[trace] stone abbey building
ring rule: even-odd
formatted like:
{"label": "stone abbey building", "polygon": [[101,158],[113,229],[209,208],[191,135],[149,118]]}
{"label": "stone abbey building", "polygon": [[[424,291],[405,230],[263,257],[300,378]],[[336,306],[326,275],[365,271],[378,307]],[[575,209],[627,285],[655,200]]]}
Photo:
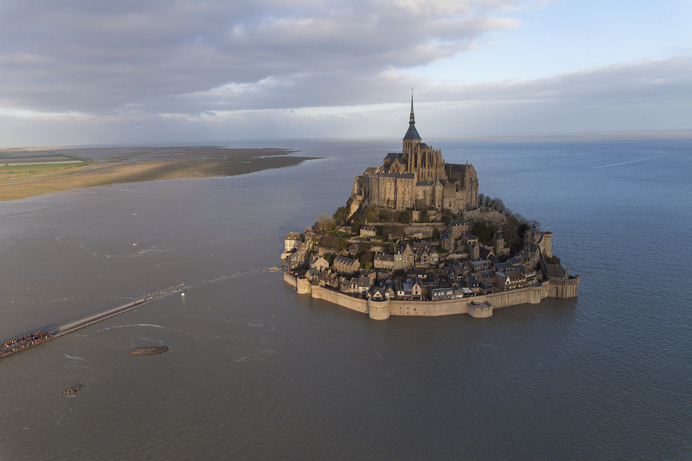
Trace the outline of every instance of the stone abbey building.
{"label": "stone abbey building", "polygon": [[409,127],[403,139],[403,148],[401,153],[390,153],[384,159],[382,166],[367,168],[362,176],[355,177],[352,192],[352,203],[362,204],[366,206],[379,206],[399,210],[449,210],[454,213],[478,207],[478,182],[476,172],[471,164],[446,164],[442,157],[441,151],[421,142],[421,138],[415,126],[415,121],[412,96]]}

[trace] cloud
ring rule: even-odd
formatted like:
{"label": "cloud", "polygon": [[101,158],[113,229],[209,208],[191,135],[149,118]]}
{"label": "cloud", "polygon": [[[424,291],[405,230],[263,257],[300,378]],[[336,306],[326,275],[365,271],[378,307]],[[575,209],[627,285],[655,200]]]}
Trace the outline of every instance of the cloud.
{"label": "cloud", "polygon": [[435,93],[436,98],[450,98],[462,100],[558,100],[562,102],[573,99],[608,102],[613,99],[656,99],[673,97],[678,98],[692,86],[692,58],[681,57],[662,60],[651,60],[615,65],[524,81],[505,81],[463,86],[453,85],[441,85]]}
{"label": "cloud", "polygon": [[[270,81],[285,86],[309,76],[330,78],[334,75],[375,75],[389,69],[422,65],[460,52],[486,33],[514,26],[514,21],[498,16],[508,5],[521,4],[522,0],[448,2],[437,0],[429,9],[416,2],[369,1],[259,0],[254,2],[150,0],[146,2],[127,0],[96,2],[85,0],[68,0],[57,3],[51,0],[14,1],[0,3],[0,106],[45,111],[79,111],[106,113],[136,106],[155,108],[160,104],[170,105],[170,98],[211,92],[228,87],[244,88]],[[330,93],[338,93],[336,85]]]}
{"label": "cloud", "polygon": [[[425,141],[434,143],[436,139],[454,137],[572,134],[672,130],[689,131],[692,121],[692,59],[680,58],[607,67],[527,81],[496,82],[470,85],[417,81],[421,90],[416,93],[416,117],[418,129]],[[380,75],[366,91],[380,94],[362,94],[363,100],[374,101],[367,105],[350,104],[347,97],[330,107],[313,105],[263,108],[282,93],[293,93],[280,83],[269,81],[259,83],[257,88],[225,89],[248,108],[240,110],[223,109],[224,91],[208,99],[194,97],[194,102],[171,104],[171,111],[154,113],[126,110],[110,116],[66,113],[42,117],[27,111],[22,117],[14,117],[0,111],[0,137],[13,145],[29,144],[11,140],[32,139],[32,144],[62,144],[89,143],[138,144],[155,142],[184,143],[226,142],[235,139],[343,137],[401,139],[408,125],[408,100],[393,104],[390,100],[401,100],[401,93],[410,81],[405,74],[390,71]],[[359,82],[342,82],[347,91],[358,92]],[[304,81],[293,82],[301,89],[317,82],[306,76]],[[220,99],[219,108],[208,109],[214,99]],[[180,105],[190,110],[176,111]],[[198,110],[191,110],[198,103]]]}
{"label": "cloud", "polygon": [[408,91],[416,87],[416,111],[423,137],[435,137],[662,128],[684,129],[691,125],[692,59],[686,57],[622,64],[535,79],[464,84],[431,80],[408,73],[407,68],[421,66],[475,47],[496,32],[518,26],[508,15],[513,9],[545,6],[548,0],[371,0],[367,1],[261,0],[250,2],[207,1],[129,0],[95,2],[91,0],[6,0],[0,2],[0,137],[4,144],[43,144],[173,142],[205,142],[257,137],[399,137],[408,120]]}
{"label": "cloud", "polygon": [[[692,103],[692,58],[673,58],[668,60],[648,61],[616,65],[525,81],[493,82],[466,86],[442,85],[435,87],[426,98],[437,102],[430,105],[447,107],[441,110],[458,114],[453,120],[462,121],[463,128],[459,135],[568,133],[616,131],[687,130],[692,126],[692,114],[688,109]],[[441,117],[435,135],[444,136],[444,131],[453,132],[447,117]]]}

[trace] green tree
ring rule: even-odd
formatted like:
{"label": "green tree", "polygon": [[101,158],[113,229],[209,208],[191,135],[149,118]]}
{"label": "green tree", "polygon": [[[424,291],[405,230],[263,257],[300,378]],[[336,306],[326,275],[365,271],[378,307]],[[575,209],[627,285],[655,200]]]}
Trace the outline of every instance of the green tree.
{"label": "green tree", "polygon": [[479,239],[484,245],[491,245],[494,231],[486,222],[482,221],[477,221],[473,223],[472,231]]}
{"label": "green tree", "polygon": [[366,210],[365,215],[365,222],[375,222],[377,219],[377,211],[374,207],[370,207]]}
{"label": "green tree", "polygon": [[317,219],[315,226],[315,230],[318,232],[325,232],[336,228],[336,223],[333,217],[325,212],[320,215]]}
{"label": "green tree", "polygon": [[502,200],[498,198],[494,198],[491,206],[496,210],[501,213],[505,213],[506,208]]}
{"label": "green tree", "polygon": [[516,216],[512,215],[506,219],[502,229],[503,231],[503,236],[505,240],[505,245],[510,248],[510,253],[514,254],[519,251],[523,243],[523,235],[521,235],[520,230],[521,223]]}
{"label": "green tree", "polygon": [[341,238],[336,235],[332,234],[325,234],[319,238],[318,246],[329,249],[334,250],[342,250],[348,247],[349,243],[347,239]]}
{"label": "green tree", "polygon": [[350,213],[349,214],[349,209],[345,206],[339,206],[333,215],[333,218],[337,225],[342,226],[346,224]]}
{"label": "green tree", "polygon": [[370,264],[372,264],[374,256],[374,255],[371,251],[367,250],[365,251],[361,251],[359,256],[358,257],[359,262],[363,265]]}

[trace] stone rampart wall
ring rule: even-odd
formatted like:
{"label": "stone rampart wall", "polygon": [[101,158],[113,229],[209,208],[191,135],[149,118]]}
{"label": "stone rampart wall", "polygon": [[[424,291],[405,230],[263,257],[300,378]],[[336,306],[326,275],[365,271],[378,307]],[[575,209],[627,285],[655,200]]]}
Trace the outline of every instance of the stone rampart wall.
{"label": "stone rampart wall", "polygon": [[433,229],[436,228],[441,232],[447,229],[446,228],[445,224],[423,223],[419,224],[413,224],[404,226],[404,232],[406,236],[415,235],[419,235],[423,238],[431,238],[433,234]]}
{"label": "stone rampart wall", "polygon": [[313,298],[324,300],[361,313],[368,313],[367,300],[355,297],[333,290],[316,285],[311,285],[312,293]]}
{"label": "stone rampart wall", "polygon": [[308,294],[317,299],[321,299],[361,313],[368,314],[372,319],[383,320],[391,316],[438,316],[464,314],[468,314],[476,318],[485,318],[491,316],[494,309],[522,304],[537,304],[547,297],[564,298],[576,297],[578,293],[579,277],[563,280],[551,280],[536,286],[490,294],[449,300],[431,301],[418,301],[390,300],[379,302],[357,298],[328,288],[310,284],[307,279],[297,279],[289,273],[284,273],[284,280],[301,294]]}
{"label": "stone rampart wall", "polygon": [[580,276],[577,275],[576,277],[562,280],[550,280],[548,297],[559,298],[568,298],[577,297],[580,280]]}
{"label": "stone rampart wall", "polygon": [[296,279],[297,278],[290,273],[284,271],[283,275],[285,283],[286,283],[295,288],[297,287]]}

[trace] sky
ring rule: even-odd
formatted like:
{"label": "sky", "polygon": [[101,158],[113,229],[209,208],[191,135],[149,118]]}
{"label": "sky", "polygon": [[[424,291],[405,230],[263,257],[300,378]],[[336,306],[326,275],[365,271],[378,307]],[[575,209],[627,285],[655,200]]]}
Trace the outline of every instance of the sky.
{"label": "sky", "polygon": [[99,0],[0,0],[0,147],[60,145],[214,144],[237,140],[311,138],[400,139],[407,131],[412,88],[415,102],[416,126],[424,140],[475,137],[582,135],[692,135],[692,0],[251,0]]}

